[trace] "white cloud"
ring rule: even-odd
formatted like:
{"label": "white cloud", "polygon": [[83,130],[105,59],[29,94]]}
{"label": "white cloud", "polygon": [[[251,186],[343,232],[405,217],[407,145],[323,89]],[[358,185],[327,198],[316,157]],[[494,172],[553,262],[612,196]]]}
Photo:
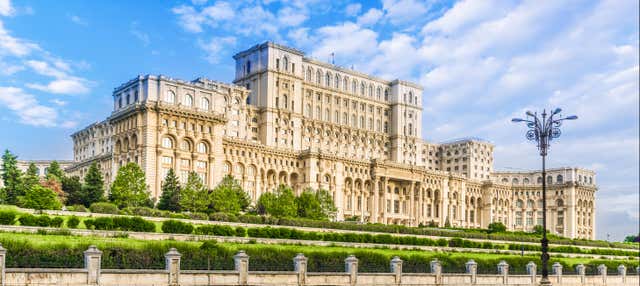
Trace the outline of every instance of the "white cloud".
{"label": "white cloud", "polygon": [[21,89],[16,87],[0,87],[0,103],[15,113],[19,117],[21,122],[28,125],[50,127],[55,126],[58,114],[55,109],[40,104],[33,95],[26,93]]}
{"label": "white cloud", "polygon": [[205,58],[209,63],[215,64],[219,62],[221,57],[221,52],[231,46],[235,45],[236,41],[235,37],[230,36],[228,37],[215,37],[206,42],[202,41],[199,41],[199,45],[202,50],[206,52]]}
{"label": "white cloud", "polygon": [[405,24],[412,21],[425,16],[429,9],[428,5],[426,1],[412,0],[383,0],[383,10],[385,11],[385,15],[389,20],[392,24],[396,25]]}
{"label": "white cloud", "polygon": [[348,5],[347,5],[345,9],[345,14],[350,17],[352,17],[357,15],[360,13],[362,6],[360,3],[352,3]]}
{"label": "white cloud", "polygon": [[38,90],[51,93],[58,94],[84,94],[89,92],[90,90],[87,83],[83,79],[72,77],[67,78],[54,80],[45,85],[34,83],[30,83],[26,84],[27,87]]}
{"label": "white cloud", "polygon": [[298,26],[308,19],[308,17],[305,12],[298,9],[295,9],[291,7],[284,7],[278,11],[278,20],[281,25],[285,26],[289,26],[293,27]]}
{"label": "white cloud", "polygon": [[384,13],[380,10],[373,8],[371,8],[364,14],[358,17],[357,22],[359,25],[363,26],[367,26],[376,24],[382,17]]}
{"label": "white cloud", "polygon": [[205,21],[205,17],[195,10],[195,8],[190,6],[184,5],[172,8],[172,12],[180,17],[178,22],[185,30],[189,32],[198,33],[203,31],[202,25]]}
{"label": "white cloud", "polygon": [[40,50],[39,46],[35,44],[28,41],[11,36],[8,31],[4,28],[3,24],[0,20],[0,58],[7,55],[21,57],[28,55],[33,51]]}
{"label": "white cloud", "polygon": [[217,1],[214,5],[206,7],[202,10],[202,14],[208,18],[209,20],[214,22],[233,19],[235,17],[235,13],[233,9],[229,3],[221,1]]}
{"label": "white cloud", "polygon": [[88,22],[84,19],[76,15],[70,15],[69,17],[70,21],[78,25],[83,26],[88,26]]}
{"label": "white cloud", "polygon": [[12,6],[10,0],[0,0],[0,16],[9,16],[13,15],[15,11]]}
{"label": "white cloud", "polygon": [[363,28],[352,22],[347,22],[342,24],[334,26],[325,26],[317,29],[313,40],[317,43],[312,44],[315,48],[311,51],[311,55],[321,60],[327,60],[333,52],[341,59],[351,59],[353,63],[360,63],[370,56],[374,55],[377,47],[377,33],[369,29]]}
{"label": "white cloud", "polygon": [[148,46],[150,43],[150,38],[148,34],[139,29],[139,24],[135,21],[131,23],[130,28],[130,33],[135,37],[142,42],[144,46]]}
{"label": "white cloud", "polygon": [[59,99],[54,99],[50,100],[50,102],[58,106],[63,106],[67,105],[67,102]]}

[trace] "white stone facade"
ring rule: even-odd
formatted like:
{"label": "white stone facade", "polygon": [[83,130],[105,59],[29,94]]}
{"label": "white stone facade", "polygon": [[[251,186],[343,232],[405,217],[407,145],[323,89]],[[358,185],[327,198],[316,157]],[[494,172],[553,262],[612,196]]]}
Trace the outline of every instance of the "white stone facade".
{"label": "white stone facade", "polygon": [[[236,78],[232,85],[201,78],[191,81],[184,81],[162,76],[138,76],[113,90],[114,110],[108,118],[73,134],[75,165],[70,171],[82,175],[93,161],[99,162],[109,184],[119,167],[128,162],[137,162],[145,172],[151,193],[156,198],[160,196],[162,178],[171,167],[184,181],[189,171],[196,171],[208,186],[213,187],[228,173],[238,179],[254,201],[263,193],[272,191],[281,183],[290,185],[298,192],[307,187],[327,189],[332,193],[338,210],[337,220],[356,217],[365,222],[406,224],[415,226],[432,222],[442,226],[447,222],[456,227],[485,227],[493,221],[502,221],[511,229],[532,230],[534,225],[526,224],[527,211],[539,212],[537,208],[521,209],[516,205],[521,191],[540,192],[540,185],[511,184],[515,174],[493,172],[493,145],[483,140],[471,138],[444,143],[427,142],[421,138],[422,88],[416,84],[400,80],[389,81],[308,58],[300,51],[268,42],[236,54]],[[580,171],[563,179],[563,183],[551,185],[547,205],[552,206],[561,198],[563,221],[551,214],[548,219],[551,231],[570,237],[595,238],[593,225],[595,181],[593,172],[573,168]],[[521,182],[528,175],[531,183],[536,172],[516,175]],[[518,212],[524,212],[522,226],[515,223]],[[592,180],[590,184],[579,183],[585,175]],[[578,226],[577,221],[588,217],[583,226]],[[508,184],[497,178],[508,178]],[[551,220],[563,223],[557,226]]]}

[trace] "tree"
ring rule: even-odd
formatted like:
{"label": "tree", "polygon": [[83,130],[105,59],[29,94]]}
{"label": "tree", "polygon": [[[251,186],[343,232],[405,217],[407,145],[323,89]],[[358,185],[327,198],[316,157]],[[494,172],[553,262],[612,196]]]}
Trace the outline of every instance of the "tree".
{"label": "tree", "polygon": [[83,187],[79,177],[77,176],[73,176],[71,177],[64,177],[61,182],[62,186],[62,190],[63,190],[65,194],[67,199],[66,204],[71,205],[84,204],[84,200]]}
{"label": "tree", "polygon": [[640,235],[630,235],[625,237],[624,242],[640,242]]}
{"label": "tree", "polygon": [[226,175],[223,179],[210,194],[211,202],[211,207],[215,212],[238,213],[246,210],[250,203],[249,197],[236,180],[231,175]]}
{"label": "tree", "polygon": [[22,179],[22,182],[24,190],[28,190],[32,188],[34,186],[38,184],[39,184],[40,180],[37,167],[36,167],[34,163],[30,163],[28,168]]}
{"label": "tree", "polygon": [[104,199],[104,181],[101,173],[98,167],[96,162],[93,162],[89,168],[84,178],[84,184],[82,187],[82,204],[88,207],[93,203],[103,201]]}
{"label": "tree", "polygon": [[273,205],[277,199],[277,196],[273,193],[268,192],[270,193],[263,193],[259,198],[256,207],[256,212],[259,214],[264,215],[268,213],[267,209],[271,209]]}
{"label": "tree", "polygon": [[316,196],[320,204],[322,211],[328,219],[333,219],[337,213],[337,209],[334,202],[333,197],[332,197],[330,192],[324,189],[320,189],[316,191]]}
{"label": "tree", "polygon": [[58,197],[60,201],[64,203],[66,200],[66,195],[63,190],[62,187],[61,183],[57,178],[57,177],[52,176],[43,181],[41,181],[40,185],[53,191]]}
{"label": "tree", "polygon": [[295,202],[297,206],[297,213],[299,217],[308,218],[318,220],[326,219],[327,217],[324,213],[321,206],[320,202],[317,197],[315,192],[310,188],[306,188],[299,196],[295,198]]}
{"label": "tree", "polygon": [[501,222],[493,222],[488,225],[488,233],[492,233],[505,232],[506,230],[506,226]]}
{"label": "tree", "polygon": [[39,185],[35,185],[30,189],[26,191],[24,195],[19,197],[18,200],[21,207],[27,208],[31,208],[40,210],[45,209],[52,209],[56,210],[61,208],[62,204],[59,199],[57,194],[53,190]]}
{"label": "tree", "polygon": [[180,206],[183,211],[196,212],[205,212],[210,204],[209,194],[207,189],[203,184],[201,178],[194,172],[189,172],[188,179],[186,185],[181,189],[179,198]]}
{"label": "tree", "polygon": [[[541,225],[535,225],[533,231],[536,234],[542,235],[544,231],[543,226]],[[548,229],[547,232],[548,233],[549,233]]]}
{"label": "tree", "polygon": [[57,179],[60,182],[65,175],[58,162],[54,160],[54,161],[51,162],[50,165],[47,170],[47,178],[49,178],[53,177]]}
{"label": "tree", "polygon": [[18,169],[17,164],[17,156],[13,155],[9,150],[5,150],[5,152],[2,157],[2,178],[4,183],[6,196],[6,202],[10,204],[16,204],[18,201],[18,197],[23,195],[24,191],[22,181],[22,172]]}
{"label": "tree", "polygon": [[[258,209],[275,217],[296,217],[298,209],[296,203],[295,196],[291,188],[284,185],[280,185],[273,196],[268,195],[264,193],[259,200],[259,204]],[[266,195],[264,199],[262,198]]]}
{"label": "tree", "polygon": [[158,209],[172,211],[177,212],[181,210],[180,205],[180,194],[181,190],[179,182],[177,177],[173,169],[169,169],[169,170],[162,184],[162,193],[159,201],[157,207]]}
{"label": "tree", "polygon": [[152,202],[150,198],[150,194],[148,191],[144,173],[136,163],[131,162],[120,168],[114,181],[111,187],[111,191],[109,197],[110,201],[117,205],[119,208],[132,207],[139,207],[144,206],[148,207],[152,206]]}

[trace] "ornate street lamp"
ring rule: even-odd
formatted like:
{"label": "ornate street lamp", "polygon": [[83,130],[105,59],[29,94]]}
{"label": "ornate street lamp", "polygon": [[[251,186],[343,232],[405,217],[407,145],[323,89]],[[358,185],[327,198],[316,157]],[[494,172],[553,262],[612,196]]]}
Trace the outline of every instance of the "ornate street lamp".
{"label": "ornate street lamp", "polygon": [[[525,122],[529,129],[525,135],[528,140],[536,142],[542,159],[542,179],[543,225],[543,236],[541,241],[542,251],[541,259],[542,261],[542,277],[540,281],[540,285],[552,285],[548,278],[548,263],[549,259],[546,220],[546,157],[551,139],[558,138],[561,134],[560,127],[563,120],[574,120],[578,117],[574,115],[562,118],[559,114],[562,109],[556,108],[548,117],[545,109],[539,119],[538,114],[530,111],[526,111],[527,119],[513,118],[511,122]],[[556,116],[561,118],[556,120]]]}

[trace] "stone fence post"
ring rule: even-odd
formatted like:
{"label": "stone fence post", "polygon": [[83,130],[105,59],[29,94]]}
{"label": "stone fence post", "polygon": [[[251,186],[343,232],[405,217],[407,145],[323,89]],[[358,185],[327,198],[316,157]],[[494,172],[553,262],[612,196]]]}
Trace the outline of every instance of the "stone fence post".
{"label": "stone fence post", "polygon": [[234,257],[235,271],[239,272],[238,273],[238,284],[243,285],[247,285],[248,277],[249,261],[249,257],[245,252],[244,250],[240,250]]}
{"label": "stone fence post", "polygon": [[607,283],[606,284],[607,278],[607,269],[606,265],[602,264],[597,267],[597,269],[599,274],[600,274],[602,278],[602,282],[605,286]]}
{"label": "stone fence post", "polygon": [[508,278],[509,266],[507,262],[503,260],[499,262],[497,266],[498,272],[498,274],[502,276],[503,282],[503,284],[508,284]]}
{"label": "stone fence post", "polygon": [[169,274],[168,279],[168,284],[171,286],[179,285],[181,254],[174,248],[170,248],[168,252],[165,255],[165,267]]}
{"label": "stone fence post", "polygon": [[555,262],[552,266],[552,272],[556,277],[556,283],[561,284],[562,282],[563,267],[559,262]]}
{"label": "stone fence post", "polygon": [[87,272],[87,285],[98,285],[100,280],[101,264],[101,258],[102,252],[95,247],[97,246],[91,245],[87,250],[83,252],[84,256],[84,267]]}
{"label": "stone fence post", "polygon": [[345,271],[349,274],[350,280],[350,285],[354,286],[357,282],[358,268],[358,259],[353,255],[349,255],[345,260]]}
{"label": "stone fence post", "polygon": [[7,250],[0,244],[0,285],[4,286],[5,284],[5,274],[6,258],[6,254]]}
{"label": "stone fence post", "polygon": [[403,261],[397,256],[395,256],[390,262],[390,269],[393,274],[394,274],[395,278],[395,284],[399,285],[401,283],[402,269],[402,265]]}
{"label": "stone fence post", "polygon": [[576,266],[576,271],[578,275],[579,275],[581,280],[581,284],[584,285],[585,283],[585,266],[583,264],[579,264],[577,265]]}
{"label": "stone fence post", "polygon": [[430,262],[431,273],[435,275],[435,284],[441,284],[442,267],[441,266],[440,262],[436,259],[435,259]]}
{"label": "stone fence post", "polygon": [[477,278],[477,263],[472,259],[470,259],[465,265],[466,273],[469,274],[470,274],[470,283],[472,284],[476,284]]}
{"label": "stone fence post", "polygon": [[526,266],[527,274],[530,275],[531,279],[531,284],[534,285],[536,284],[537,278],[536,280],[537,270],[537,265],[532,261],[530,261]]}
{"label": "stone fence post", "polygon": [[306,284],[307,269],[307,265],[308,259],[302,253],[298,253],[293,259],[294,265],[294,270],[297,274],[298,280],[298,285],[302,285],[301,286]]}
{"label": "stone fence post", "polygon": [[619,265],[617,269],[618,269],[618,274],[621,278],[622,283],[626,283],[626,267],[622,264],[620,265]]}

